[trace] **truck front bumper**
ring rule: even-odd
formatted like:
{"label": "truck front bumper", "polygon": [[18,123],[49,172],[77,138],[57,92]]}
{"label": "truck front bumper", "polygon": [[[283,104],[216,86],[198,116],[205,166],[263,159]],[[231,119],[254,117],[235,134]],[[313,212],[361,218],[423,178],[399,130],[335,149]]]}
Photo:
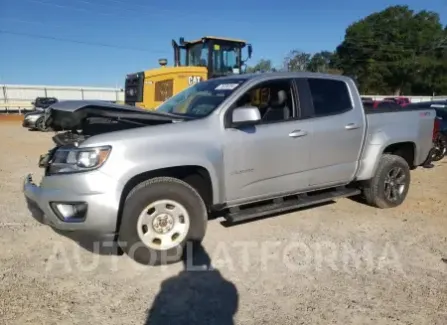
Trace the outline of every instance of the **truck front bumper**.
{"label": "truck front bumper", "polygon": [[34,218],[41,223],[63,232],[85,232],[99,237],[110,238],[116,231],[119,206],[119,198],[115,191],[116,187],[113,181],[105,175],[98,172],[92,172],[87,175],[60,175],[44,177],[40,185],[35,184],[31,174],[26,176],[23,185],[23,191],[29,210]]}

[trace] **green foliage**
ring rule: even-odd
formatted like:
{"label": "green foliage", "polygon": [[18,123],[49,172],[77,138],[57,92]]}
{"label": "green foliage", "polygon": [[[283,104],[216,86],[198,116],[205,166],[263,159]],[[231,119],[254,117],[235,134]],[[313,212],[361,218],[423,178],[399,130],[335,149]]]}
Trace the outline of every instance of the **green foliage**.
{"label": "green foliage", "polygon": [[284,60],[283,65],[283,69],[287,71],[307,71],[323,73],[338,74],[342,74],[342,70],[338,68],[337,62],[338,58],[335,52],[323,51],[313,54],[314,55],[297,50],[292,50]]}
{"label": "green foliage", "polygon": [[311,60],[311,54],[310,54],[296,50],[292,50],[284,60],[284,61],[283,65],[285,70],[290,71],[305,71],[307,70]]}
{"label": "green foliage", "polygon": [[438,14],[430,11],[415,12],[406,6],[392,6],[380,12],[372,14],[352,24],[347,28],[344,40],[336,49],[336,54],[338,58],[338,67],[342,69],[344,73],[353,77],[358,81],[362,93],[423,94],[428,95],[434,93],[447,93],[447,83],[445,77],[447,70],[446,49],[443,45],[447,38],[447,30],[442,25]]}
{"label": "green foliage", "polygon": [[327,51],[324,51],[317,53],[312,56],[308,65],[308,70],[314,72],[327,72],[331,67],[331,61],[333,57],[334,53]]}
{"label": "green foliage", "polygon": [[[382,11],[373,13],[347,27],[343,42],[338,46],[334,52],[322,51],[313,55],[297,50],[293,50],[284,58],[281,70],[290,71],[307,71],[347,75],[355,79],[362,93],[368,94],[425,95],[440,94],[447,94],[447,26],[442,26],[439,15],[434,12],[424,10],[419,12],[412,11],[408,6],[391,6]],[[258,64],[247,69],[252,72],[263,71],[274,71],[271,60],[261,60]]]}
{"label": "green foliage", "polygon": [[247,67],[247,72],[249,73],[260,72],[264,72],[275,71],[275,68],[274,68],[271,60],[269,60],[261,59],[255,66],[251,67]]}

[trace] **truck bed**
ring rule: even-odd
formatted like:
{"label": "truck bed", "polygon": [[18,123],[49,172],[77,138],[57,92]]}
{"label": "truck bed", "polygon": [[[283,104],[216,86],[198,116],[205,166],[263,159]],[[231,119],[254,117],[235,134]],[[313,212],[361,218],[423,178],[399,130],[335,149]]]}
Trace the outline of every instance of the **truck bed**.
{"label": "truck bed", "polygon": [[377,108],[369,109],[365,109],[365,113],[367,128],[367,132],[359,167],[358,179],[368,179],[375,166],[373,162],[377,161],[377,158],[388,145],[394,143],[407,143],[412,149],[414,146],[414,153],[413,166],[420,166],[426,159],[432,146],[432,140],[435,117],[436,113],[434,109],[408,108],[403,107],[399,109],[381,109]]}

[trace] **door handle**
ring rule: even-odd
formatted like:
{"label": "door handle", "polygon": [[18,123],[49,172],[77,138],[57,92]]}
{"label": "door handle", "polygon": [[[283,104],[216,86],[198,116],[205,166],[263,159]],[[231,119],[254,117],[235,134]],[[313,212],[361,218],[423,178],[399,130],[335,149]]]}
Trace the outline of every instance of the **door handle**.
{"label": "door handle", "polygon": [[289,137],[295,138],[305,136],[307,135],[307,132],[305,131],[299,130],[295,130],[290,133],[289,132]]}
{"label": "door handle", "polygon": [[345,128],[347,130],[351,130],[356,129],[360,128],[358,127],[360,126],[354,123],[350,123],[346,125]]}

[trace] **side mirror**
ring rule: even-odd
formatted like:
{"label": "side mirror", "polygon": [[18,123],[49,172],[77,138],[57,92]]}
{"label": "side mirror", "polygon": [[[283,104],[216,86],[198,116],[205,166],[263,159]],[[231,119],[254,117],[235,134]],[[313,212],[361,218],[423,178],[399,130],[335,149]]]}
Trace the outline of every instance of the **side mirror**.
{"label": "side mirror", "polygon": [[248,58],[250,59],[252,56],[253,49],[251,44],[249,44],[248,47]]}
{"label": "side mirror", "polygon": [[257,107],[253,107],[249,106],[251,107],[240,107],[233,110],[232,115],[232,126],[254,125],[259,123],[261,121],[261,117],[259,109]]}

